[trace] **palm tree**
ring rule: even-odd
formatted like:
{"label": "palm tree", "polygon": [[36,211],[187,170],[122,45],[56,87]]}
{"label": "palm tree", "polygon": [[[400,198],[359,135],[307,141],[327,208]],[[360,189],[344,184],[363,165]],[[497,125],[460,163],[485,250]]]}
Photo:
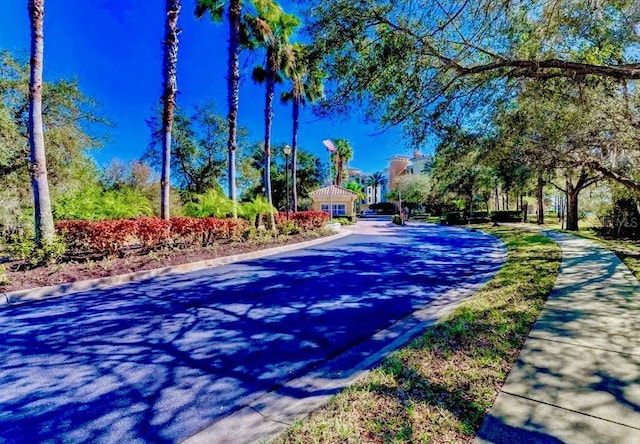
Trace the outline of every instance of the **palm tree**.
{"label": "palm tree", "polygon": [[[228,116],[229,135],[227,143],[228,155],[228,167],[229,197],[233,203],[233,217],[237,217],[236,159],[239,98],[239,91],[240,77],[239,60],[241,45],[240,37],[243,25],[241,16],[242,6],[242,0],[230,0],[228,8],[229,27],[228,65],[227,88]],[[199,19],[208,11],[214,21],[221,21],[224,10],[224,2],[217,0],[197,0],[195,14]]]}
{"label": "palm tree", "polygon": [[292,143],[292,176],[293,209],[296,213],[298,206],[297,191],[297,157],[299,121],[300,107],[305,105],[307,101],[314,102],[324,97],[323,81],[326,75],[317,68],[317,62],[311,58],[308,46],[297,43],[292,46],[294,57],[294,62],[284,74],[291,80],[291,90],[283,93],[280,100],[284,103],[292,102],[292,120],[293,124]]}
{"label": "palm tree", "polygon": [[334,144],[336,149],[334,153],[331,154],[332,159],[336,165],[336,186],[342,186],[343,177],[346,164],[347,165],[348,161],[352,159],[353,155],[353,150],[349,142],[345,139],[335,139]]}
{"label": "palm tree", "polygon": [[377,191],[379,186],[382,186],[387,183],[387,179],[382,172],[378,171],[373,173],[368,181],[367,185],[373,187],[374,191],[374,204],[377,204]]}
{"label": "palm tree", "polygon": [[364,187],[356,182],[355,181],[351,181],[345,184],[344,188],[356,193],[357,197],[357,201],[354,202],[354,207],[359,210],[361,202],[365,199]]}
{"label": "palm tree", "polygon": [[[265,83],[265,108],[264,113],[265,117],[264,160],[264,179],[265,193],[268,203],[273,206],[271,187],[270,165],[271,161],[271,135],[273,116],[273,101],[275,93],[275,84],[281,80],[280,73],[286,69],[286,65],[293,62],[293,52],[289,39],[294,30],[300,24],[296,15],[286,14],[278,4],[270,2],[260,2],[256,7],[259,15],[250,21],[253,34],[259,44],[266,49],[265,66],[257,66],[253,72],[253,80],[258,83]],[[271,228],[275,230],[275,219],[272,211],[270,217]]]}
{"label": "palm tree", "polygon": [[28,0],[28,9],[30,21],[31,35],[30,79],[29,88],[29,121],[28,125],[30,152],[30,173],[34,198],[35,220],[35,240],[37,245],[41,246],[53,242],[55,231],[49,190],[44,139],[44,129],[42,112],[43,66],[44,36],[43,32],[44,12],[44,0]]}
{"label": "palm tree", "polygon": [[165,34],[163,61],[163,77],[164,89],[162,101],[163,101],[163,115],[162,119],[163,131],[161,187],[161,219],[169,219],[170,215],[169,201],[170,197],[170,173],[171,151],[171,139],[176,102],[177,82],[176,78],[177,66],[178,44],[178,33],[177,24],[181,6],[181,0],[166,0],[166,11]]}

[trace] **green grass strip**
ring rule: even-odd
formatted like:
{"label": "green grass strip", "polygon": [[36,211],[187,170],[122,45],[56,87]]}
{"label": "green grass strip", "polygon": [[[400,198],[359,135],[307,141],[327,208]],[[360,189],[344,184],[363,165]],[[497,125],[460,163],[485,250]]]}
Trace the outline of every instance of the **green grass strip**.
{"label": "green grass strip", "polygon": [[515,361],[519,351],[553,286],[559,269],[561,253],[557,244],[540,234],[506,227],[482,227],[488,232],[502,239],[509,249],[506,263],[493,279],[445,319],[427,330],[423,335],[389,357],[377,368],[331,399],[328,404],[292,426],[287,432],[275,439],[275,443],[413,443],[468,442],[473,439]]}

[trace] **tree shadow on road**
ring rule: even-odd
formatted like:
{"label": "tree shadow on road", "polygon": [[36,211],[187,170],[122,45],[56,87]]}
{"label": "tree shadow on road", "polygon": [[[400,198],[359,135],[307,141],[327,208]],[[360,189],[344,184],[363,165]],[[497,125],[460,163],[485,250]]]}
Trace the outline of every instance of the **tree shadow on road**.
{"label": "tree shadow on road", "polygon": [[[131,442],[172,442],[185,438],[250,401],[353,347],[419,308],[438,303],[439,297],[452,287],[482,282],[494,273],[502,262],[502,246],[495,240],[479,233],[442,236],[442,231],[419,228],[376,237],[355,235],[323,246],[269,258],[190,273],[159,278],[11,308],[0,312],[3,333],[0,340],[0,440],[11,442],[36,442],[62,439],[66,442],[116,441]],[[306,396],[303,390],[291,396]]]}

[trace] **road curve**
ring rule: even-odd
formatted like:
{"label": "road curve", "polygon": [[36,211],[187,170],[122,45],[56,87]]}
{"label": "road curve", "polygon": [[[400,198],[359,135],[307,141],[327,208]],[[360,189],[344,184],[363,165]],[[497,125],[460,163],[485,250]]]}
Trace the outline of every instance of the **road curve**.
{"label": "road curve", "polygon": [[328,377],[347,374],[355,363],[369,360],[400,336],[396,330],[409,320],[431,322],[443,308],[459,301],[493,275],[504,261],[504,247],[497,239],[478,232],[431,225],[397,227],[381,221],[360,222],[352,235],[323,245],[271,257],[180,275],[168,276],[7,309],[0,312],[0,441],[21,443],[46,441],[83,442],[176,442],[189,437],[249,405],[260,404],[266,395],[287,386],[287,396],[298,400],[310,394],[302,388],[289,385],[315,370],[328,368]]}

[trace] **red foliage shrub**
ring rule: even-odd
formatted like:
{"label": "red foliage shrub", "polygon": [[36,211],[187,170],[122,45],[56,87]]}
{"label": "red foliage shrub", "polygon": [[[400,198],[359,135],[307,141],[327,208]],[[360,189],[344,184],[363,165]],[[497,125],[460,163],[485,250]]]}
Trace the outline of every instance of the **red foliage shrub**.
{"label": "red foliage shrub", "polygon": [[153,248],[167,243],[171,237],[171,223],[169,220],[165,220],[153,217],[153,218],[145,217],[147,218],[138,218],[133,221],[136,223],[136,234],[137,238],[145,248]]}
{"label": "red foliage shrub", "polygon": [[329,214],[325,212],[321,211],[302,211],[304,212],[290,213],[289,219],[294,221],[298,227],[302,230],[313,230],[322,228],[329,220]]}
{"label": "red foliage shrub", "polygon": [[223,239],[228,238],[228,232],[226,222],[227,220],[210,217],[202,219],[202,223],[206,234],[206,243],[208,244],[213,242],[218,239]]}
{"label": "red foliage shrub", "polygon": [[241,239],[246,232],[250,229],[250,221],[243,219],[226,219],[227,227],[227,233],[229,238],[236,240]]}
{"label": "red foliage shrub", "polygon": [[142,217],[144,218],[97,221],[75,220],[60,221],[56,225],[56,229],[64,238],[71,253],[98,253],[106,255],[113,255],[121,252],[129,245],[141,245],[146,249],[156,248],[171,242],[181,245],[209,244],[221,239],[241,239],[250,227],[250,223],[243,219],[230,219],[177,217],[166,220],[156,218]]}
{"label": "red foliage shrub", "polygon": [[71,251],[82,252],[103,252],[107,254],[114,254],[122,250],[124,246],[136,240],[137,228],[136,220],[126,219],[120,219],[118,220],[92,221],[79,220],[65,221],[61,221],[56,224],[56,228],[64,237],[66,243]]}
{"label": "red foliage shrub", "polygon": [[171,227],[171,236],[174,243],[183,245],[196,244],[202,241],[202,236],[205,232],[204,224],[202,219],[190,217],[175,217],[170,219]]}
{"label": "red foliage shrub", "polygon": [[[274,214],[275,220],[276,225],[279,225],[287,220],[287,213],[285,212],[279,212]],[[289,217],[290,216],[295,213],[289,213]]]}

